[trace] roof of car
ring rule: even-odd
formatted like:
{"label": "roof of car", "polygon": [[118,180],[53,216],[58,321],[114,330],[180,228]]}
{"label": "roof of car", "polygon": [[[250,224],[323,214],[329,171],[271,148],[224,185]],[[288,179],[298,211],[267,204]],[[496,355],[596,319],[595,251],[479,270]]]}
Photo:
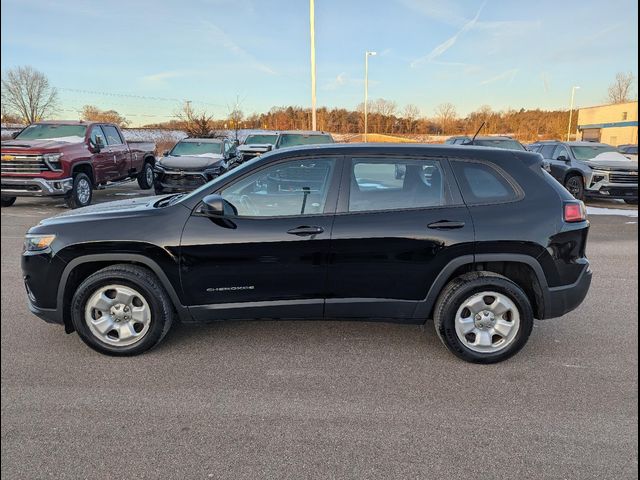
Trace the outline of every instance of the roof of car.
{"label": "roof of car", "polygon": [[81,125],[86,126],[96,124],[111,124],[111,122],[102,122],[90,121],[68,120],[50,120],[46,121],[42,121],[34,122],[36,124],[43,124],[66,125]]}
{"label": "roof of car", "polygon": [[206,138],[190,137],[182,140],[179,142],[198,143],[222,143],[224,139],[216,138]]}
{"label": "roof of car", "polygon": [[287,131],[282,131],[277,133],[281,135],[284,134],[296,134],[308,136],[317,135],[324,135],[322,136],[330,135],[329,133],[321,131],[312,131],[294,130],[291,130]]}
{"label": "roof of car", "polygon": [[504,135],[500,135],[502,136],[478,136],[474,139],[476,140],[514,140],[512,137]]}
{"label": "roof of car", "polygon": [[582,141],[572,141],[570,142],[557,142],[559,143],[563,143],[570,146],[605,146],[610,147],[610,145],[603,143],[596,142]]}

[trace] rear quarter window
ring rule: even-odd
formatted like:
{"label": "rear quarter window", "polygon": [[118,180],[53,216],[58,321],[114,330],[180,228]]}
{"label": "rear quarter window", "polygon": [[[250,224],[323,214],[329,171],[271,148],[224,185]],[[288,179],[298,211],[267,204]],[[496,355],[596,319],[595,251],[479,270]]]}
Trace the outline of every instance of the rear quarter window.
{"label": "rear quarter window", "polygon": [[523,194],[520,188],[512,178],[508,178],[507,174],[491,164],[473,161],[454,160],[452,165],[462,193],[465,203],[469,205],[478,205],[485,204],[506,203],[516,201],[522,198]]}

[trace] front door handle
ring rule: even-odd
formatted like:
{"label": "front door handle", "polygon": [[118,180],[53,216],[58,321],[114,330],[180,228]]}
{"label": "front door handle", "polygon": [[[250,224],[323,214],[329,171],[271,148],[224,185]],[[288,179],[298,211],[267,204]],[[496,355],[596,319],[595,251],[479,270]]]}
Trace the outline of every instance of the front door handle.
{"label": "front door handle", "polygon": [[299,227],[293,228],[287,231],[288,234],[299,236],[310,236],[323,233],[324,229],[318,226],[301,226]]}
{"label": "front door handle", "polygon": [[440,230],[449,229],[459,229],[465,227],[465,222],[447,221],[438,221],[428,225],[428,228],[433,229],[442,229]]}

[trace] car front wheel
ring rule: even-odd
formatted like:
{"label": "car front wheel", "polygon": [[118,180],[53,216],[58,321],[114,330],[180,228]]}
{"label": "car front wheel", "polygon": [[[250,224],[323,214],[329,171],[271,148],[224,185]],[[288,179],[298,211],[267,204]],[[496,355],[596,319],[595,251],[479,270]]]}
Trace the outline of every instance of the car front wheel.
{"label": "car front wheel", "polygon": [[533,325],[533,310],[528,298],[520,287],[505,277],[489,272],[473,272],[456,278],[446,286],[439,298],[435,308],[434,321],[437,334],[449,350],[463,360],[475,363],[496,363],[507,359],[522,349],[529,338]]}
{"label": "car front wheel", "polygon": [[144,190],[147,190],[152,188],[154,184],[154,174],[153,165],[149,162],[145,162],[142,171],[138,175],[137,179],[139,187]]}
{"label": "car front wheel", "polygon": [[92,181],[86,173],[79,173],[74,176],[72,188],[65,199],[67,206],[73,209],[87,206],[92,202],[93,186]]}
{"label": "car front wheel", "polygon": [[124,264],[107,267],[91,275],[81,283],[73,297],[71,307],[71,314],[73,325],[81,338],[88,346],[101,353],[118,356],[135,355],[151,349],[161,341],[171,326],[173,319],[173,306],[167,293],[156,276],[150,270],[137,266]]}
{"label": "car front wheel", "polygon": [[13,206],[16,200],[16,197],[12,197],[2,196],[1,199],[1,207],[9,207]]}
{"label": "car front wheel", "polygon": [[584,193],[585,187],[583,178],[579,175],[573,175],[568,177],[565,183],[565,187],[576,199],[580,200],[584,200]]}

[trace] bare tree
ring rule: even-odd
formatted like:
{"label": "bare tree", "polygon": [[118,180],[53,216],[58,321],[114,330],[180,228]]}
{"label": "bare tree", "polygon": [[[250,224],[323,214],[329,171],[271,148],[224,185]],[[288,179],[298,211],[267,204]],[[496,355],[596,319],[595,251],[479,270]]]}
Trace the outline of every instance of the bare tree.
{"label": "bare tree", "polygon": [[227,105],[228,115],[229,128],[234,131],[234,139],[239,141],[239,132],[242,126],[242,122],[244,118],[244,114],[241,107],[242,102],[238,96],[236,96],[235,102]]}
{"label": "bare tree", "polygon": [[41,72],[29,66],[8,69],[1,81],[2,91],[2,103],[9,112],[19,116],[26,123],[32,123],[54,113],[56,108],[58,97],[57,89],[51,86],[47,77]]}
{"label": "bare tree", "polygon": [[[190,137],[207,137],[212,136],[213,124],[213,115],[209,114],[205,111],[196,111],[192,106],[191,101],[186,101],[183,105],[181,109],[174,114],[183,125],[183,127]],[[213,134],[213,136],[217,136],[217,134]]]}
{"label": "bare tree", "polygon": [[456,109],[454,105],[450,103],[444,103],[437,106],[435,110],[436,120],[440,128],[441,133],[451,133],[452,128],[457,118],[457,113]]}
{"label": "bare tree", "polygon": [[406,120],[408,133],[413,133],[417,119],[418,119],[420,112],[417,106],[412,104],[409,104],[405,106],[403,113],[403,118]]}
{"label": "bare tree", "polygon": [[614,82],[608,87],[608,96],[611,103],[625,103],[631,101],[631,89],[635,81],[635,76],[630,72],[620,72],[616,74]]}
{"label": "bare tree", "polygon": [[81,119],[87,121],[93,121],[111,123],[117,124],[121,127],[125,127],[129,125],[130,122],[124,117],[114,110],[102,110],[93,105],[86,105],[82,108],[81,115]]}

